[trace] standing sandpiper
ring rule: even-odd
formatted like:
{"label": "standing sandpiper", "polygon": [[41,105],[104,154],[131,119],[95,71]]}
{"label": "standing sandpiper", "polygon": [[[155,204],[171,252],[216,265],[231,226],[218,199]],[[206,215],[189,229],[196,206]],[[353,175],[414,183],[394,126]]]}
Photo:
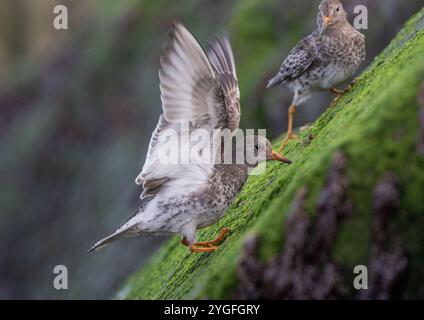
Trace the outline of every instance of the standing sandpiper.
{"label": "standing sandpiper", "polygon": [[298,43],[291,51],[282,64],[278,74],[269,81],[267,88],[280,84],[286,84],[295,95],[288,110],[288,126],[287,135],[283,141],[279,151],[283,150],[289,140],[296,139],[296,135],[292,131],[294,114],[298,105],[307,100],[313,91],[328,90],[339,95],[350,89],[350,85],[346,90],[340,90],[333,88],[352,76],[365,58],[365,37],[348,22],[346,12],[339,0],[323,0],[320,5],[317,17],[317,29]]}

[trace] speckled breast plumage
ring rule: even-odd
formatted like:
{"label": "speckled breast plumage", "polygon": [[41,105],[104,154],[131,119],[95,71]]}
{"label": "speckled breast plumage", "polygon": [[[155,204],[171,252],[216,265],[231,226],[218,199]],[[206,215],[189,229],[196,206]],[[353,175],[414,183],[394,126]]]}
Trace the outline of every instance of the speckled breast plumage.
{"label": "speckled breast plumage", "polygon": [[346,21],[331,28],[322,34],[320,27],[299,42],[291,51],[287,57],[283,62],[277,75],[270,80],[267,86],[267,88],[281,83],[286,85],[294,94],[292,105],[299,105],[307,99],[313,91],[325,90],[333,88],[352,76],[358,68],[365,58],[365,37],[351,25]]}
{"label": "speckled breast plumage", "polygon": [[184,225],[195,224],[198,228],[202,228],[211,225],[220,219],[225,213],[229,206],[241,189],[247,178],[247,171],[248,169],[246,165],[216,165],[209,179],[209,190],[202,190],[189,194],[176,194],[165,199],[158,198],[156,206],[159,213],[150,219],[146,219],[142,224],[142,232],[150,232],[158,234],[173,232],[177,232],[182,229]]}
{"label": "speckled breast plumage", "polygon": [[365,41],[364,36],[352,27],[348,26],[351,28],[344,30],[338,30],[320,39],[318,31],[313,32],[309,37],[305,38],[306,41],[313,42],[313,46],[316,51],[316,58],[307,70],[294,79],[287,80],[287,85],[295,94],[293,104],[299,104],[308,98],[312,91],[324,90],[332,88],[336,86],[352,76],[365,58]]}

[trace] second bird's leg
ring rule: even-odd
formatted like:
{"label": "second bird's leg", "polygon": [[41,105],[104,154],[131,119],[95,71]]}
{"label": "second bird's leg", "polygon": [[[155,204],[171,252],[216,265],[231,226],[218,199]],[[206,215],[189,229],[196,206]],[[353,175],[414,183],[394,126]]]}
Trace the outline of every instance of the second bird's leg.
{"label": "second bird's leg", "polygon": [[336,94],[336,96],[333,100],[332,104],[338,103],[337,102],[342,96],[345,92],[349,91],[349,89],[341,90],[340,90],[336,88],[331,88],[330,91],[335,94]]}
{"label": "second bird's leg", "polygon": [[335,94],[341,95],[348,91],[347,89],[343,90],[342,90],[335,88],[331,88],[330,91]]}
{"label": "second bird's leg", "polygon": [[285,138],[282,143],[282,144],[278,150],[280,152],[282,151],[290,140],[294,140],[298,138],[297,137],[293,132],[293,121],[294,115],[296,111],[296,107],[295,105],[291,105],[288,110],[288,127],[287,134]]}
{"label": "second bird's leg", "polygon": [[357,80],[357,78],[356,78],[343,90],[341,90],[336,88],[332,88],[329,90],[333,93],[338,95],[334,98],[333,103],[336,103],[340,98],[343,94],[351,90],[356,82]]}
{"label": "second bird's leg", "polygon": [[336,88],[331,88],[330,91],[335,94],[336,94],[336,97],[334,98],[332,103],[334,104],[335,103],[341,98],[343,94],[350,90],[349,88],[348,90],[349,87],[344,90],[340,90]]}

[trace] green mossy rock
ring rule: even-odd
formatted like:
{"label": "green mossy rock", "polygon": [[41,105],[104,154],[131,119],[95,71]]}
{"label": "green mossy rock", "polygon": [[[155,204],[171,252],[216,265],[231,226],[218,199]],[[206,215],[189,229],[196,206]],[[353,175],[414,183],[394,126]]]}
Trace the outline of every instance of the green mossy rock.
{"label": "green mossy rock", "polygon": [[272,163],[267,164],[266,174],[250,177],[243,190],[222,220],[217,224],[198,232],[199,241],[213,239],[224,225],[233,231],[217,252],[210,254],[190,254],[186,247],[180,245],[180,237],[174,237],[158,252],[153,256],[149,264],[130,278],[117,295],[118,298],[133,299],[169,299],[230,298],[238,282],[236,268],[244,241],[249,234],[256,233],[261,237],[260,258],[266,260],[280,252],[284,239],[283,227],[294,196],[301,187],[308,186],[308,210],[313,216],[315,202],[323,184],[333,154],[339,149],[347,156],[347,175],[350,181],[349,196],[353,204],[353,211],[350,217],[344,221],[334,247],[333,258],[347,270],[352,270],[355,265],[368,263],[371,249],[373,213],[373,189],[384,173],[390,170],[396,174],[399,180],[401,213],[393,219],[395,237],[400,239],[401,246],[408,256],[409,270],[402,298],[413,298],[419,296],[424,277],[424,200],[424,156],[417,153],[417,140],[420,128],[418,117],[420,109],[418,97],[424,78],[424,10],[420,10],[405,26],[399,34],[360,77],[352,90],[346,94],[334,105],[329,107],[311,127],[300,133],[301,143],[290,142],[284,154],[295,162],[290,166]]}

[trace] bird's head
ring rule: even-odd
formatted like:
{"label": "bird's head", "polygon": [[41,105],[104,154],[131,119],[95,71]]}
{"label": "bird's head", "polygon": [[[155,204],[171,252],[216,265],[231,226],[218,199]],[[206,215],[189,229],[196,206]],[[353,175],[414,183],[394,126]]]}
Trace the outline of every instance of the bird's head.
{"label": "bird's head", "polygon": [[[289,164],[293,162],[285,157],[277,153],[272,150],[272,146],[269,140],[262,136],[256,135],[250,138],[246,139],[246,151],[247,155],[252,154],[254,158],[253,165],[255,166],[262,162],[267,161],[277,161]],[[253,162],[248,159],[248,161],[250,164]]]}
{"label": "bird's head", "polygon": [[320,39],[324,35],[327,30],[335,26],[340,23],[347,22],[347,14],[343,7],[342,3],[338,0],[323,0],[320,5],[317,17],[317,23],[320,33]]}

